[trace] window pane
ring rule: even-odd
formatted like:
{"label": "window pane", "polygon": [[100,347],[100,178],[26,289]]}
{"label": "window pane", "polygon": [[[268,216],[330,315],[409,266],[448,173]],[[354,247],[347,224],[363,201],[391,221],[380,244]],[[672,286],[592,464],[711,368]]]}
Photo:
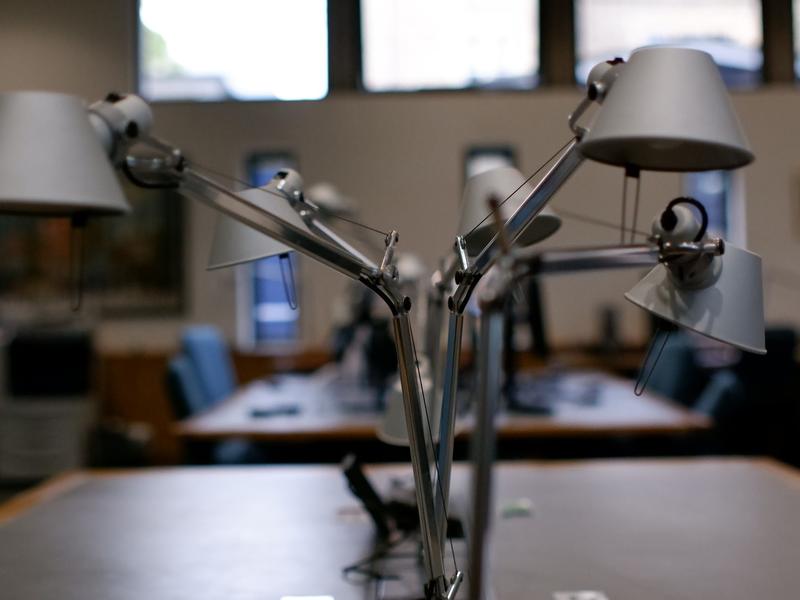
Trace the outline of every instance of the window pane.
{"label": "window pane", "polygon": [[695,48],[709,52],[720,68],[724,80],[731,86],[752,86],[760,83],[763,58],[761,8],[758,0],[619,0],[577,0],[576,5],[576,79],[582,85],[594,64],[616,56],[627,58],[632,50],[638,47],[657,44]]}
{"label": "window pane", "polygon": [[140,93],[149,100],[203,100],[207,101],[272,99],[285,100],[318,99],[326,96],[328,88],[327,0],[140,0]]}
{"label": "window pane", "polygon": [[794,45],[795,67],[795,71],[796,75],[800,76],[800,0],[793,0],[793,27]]}
{"label": "window pane", "polygon": [[530,88],[535,86],[539,63],[538,1],[534,0],[440,0],[433,2],[422,0],[361,0],[362,45],[363,49],[363,84],[368,91],[408,91],[426,89],[454,89],[477,87],[505,89]]}
{"label": "window pane", "polygon": [[731,173],[727,171],[705,171],[707,172],[690,173],[685,175],[685,183],[686,195],[695,198],[703,204],[708,214],[708,230],[710,234],[728,238],[729,234],[728,207],[728,201],[731,185]]}

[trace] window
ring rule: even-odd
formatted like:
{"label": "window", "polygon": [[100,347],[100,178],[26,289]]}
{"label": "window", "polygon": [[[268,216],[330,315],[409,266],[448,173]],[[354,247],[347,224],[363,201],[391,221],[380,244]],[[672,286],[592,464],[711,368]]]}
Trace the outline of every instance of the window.
{"label": "window", "polygon": [[538,2],[534,0],[440,0],[436,2],[421,0],[361,0],[363,85],[367,91],[409,91],[431,89],[460,89],[472,87],[506,89],[525,89],[534,87],[538,69]]}
{"label": "window", "polygon": [[139,78],[140,93],[149,100],[195,100],[204,101],[273,99],[282,100],[321,99],[328,93],[327,0],[227,0],[223,1],[161,0],[139,0],[140,73]]}
{"label": "window", "polygon": [[754,86],[760,82],[763,58],[761,9],[759,0],[651,0],[644,2],[637,0],[576,0],[576,78],[579,83],[584,83],[592,67],[599,62],[616,56],[627,58],[632,50],[638,47],[657,44],[689,47],[707,51],[713,56],[728,86]]}
{"label": "window", "polygon": [[746,246],[746,218],[743,173],[736,171],[707,171],[705,172],[689,173],[684,176],[684,191],[686,195],[695,198],[705,206],[709,218],[708,231],[711,235],[719,236],[738,246]]}
{"label": "window", "polygon": [[793,0],[792,10],[793,12],[793,24],[794,50],[795,74],[800,77],[800,0]]}
{"label": "window", "polygon": [[[293,306],[297,296],[293,289],[298,280],[297,258],[293,252],[287,255],[267,257],[241,267],[239,281],[239,341],[248,346],[255,346],[296,341],[299,336],[299,308]],[[250,156],[247,161],[248,179],[253,186],[260,187],[268,183],[280,168],[297,168],[297,161],[289,153],[258,153]]]}

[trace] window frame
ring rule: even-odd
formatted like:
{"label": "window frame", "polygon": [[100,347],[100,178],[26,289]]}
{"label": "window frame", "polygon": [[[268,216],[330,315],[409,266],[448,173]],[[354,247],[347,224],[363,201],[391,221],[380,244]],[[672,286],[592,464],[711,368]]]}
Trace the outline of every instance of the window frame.
{"label": "window frame", "polygon": [[[573,1],[555,0],[539,0],[539,68],[537,85],[529,89],[488,89],[481,87],[386,91],[366,91],[362,81],[361,0],[328,0],[328,95],[320,100],[279,100],[275,99],[245,100],[229,99],[214,101],[172,100],[156,100],[160,104],[181,104],[201,102],[205,104],[249,103],[323,102],[333,96],[356,93],[367,97],[431,95],[514,94],[535,94],[556,87],[575,87],[581,85],[575,78],[576,41],[575,34],[575,7]],[[795,58],[793,25],[794,19],[793,0],[761,0],[763,61],[761,83],[750,89],[760,89],[763,85],[773,83],[793,83],[800,80],[800,73],[795,74]],[[134,27],[132,38],[132,70],[135,90],[139,91],[140,57],[139,0],[135,0],[131,5],[131,16]]]}

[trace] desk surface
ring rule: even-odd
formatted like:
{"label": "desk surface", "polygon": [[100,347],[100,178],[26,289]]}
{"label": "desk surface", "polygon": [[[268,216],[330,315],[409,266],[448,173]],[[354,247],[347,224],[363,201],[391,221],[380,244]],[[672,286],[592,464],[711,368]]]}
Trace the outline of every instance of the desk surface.
{"label": "desk surface", "polygon": [[[329,595],[339,600],[371,597],[367,588],[343,580],[340,568],[368,554],[372,545],[372,527],[353,501],[336,467],[203,468],[81,473],[64,478],[0,508],[0,581],[4,597],[68,600],[166,598],[177,600],[280,598],[285,595]],[[800,543],[800,480],[795,472],[768,461],[690,459],[506,464],[497,468],[496,510],[524,497],[533,503],[532,516],[497,518],[494,529],[493,582],[499,598],[552,599],[556,590],[600,590],[611,600],[646,598],[650,600],[739,600],[796,598],[800,582],[797,560]],[[369,473],[381,488],[391,478],[408,474],[402,467],[378,467]],[[461,467],[454,472],[454,491],[466,490],[467,472]]]}
{"label": "desk surface", "polygon": [[[375,430],[380,417],[371,407],[371,398],[353,386],[346,388],[336,385],[328,378],[317,379],[306,376],[288,376],[280,380],[280,385],[260,382],[245,387],[228,399],[206,412],[181,422],[176,426],[176,433],[185,439],[208,440],[236,437],[260,441],[293,442],[358,439],[375,440]],[[565,398],[554,403],[553,413],[547,416],[501,413],[496,421],[498,438],[652,435],[673,435],[695,432],[711,427],[708,419],[651,393],[636,396],[633,391],[633,382],[597,372],[577,372],[565,376],[565,397],[576,388],[594,388],[595,400],[591,403]],[[301,408],[298,415],[252,417],[252,408],[296,404]],[[459,431],[461,436],[469,435],[471,424],[468,418],[460,420]]]}

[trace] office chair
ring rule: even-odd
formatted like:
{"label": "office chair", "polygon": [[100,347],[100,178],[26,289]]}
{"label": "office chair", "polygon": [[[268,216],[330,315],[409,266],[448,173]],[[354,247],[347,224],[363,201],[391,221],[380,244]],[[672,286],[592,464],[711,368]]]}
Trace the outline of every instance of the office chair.
{"label": "office chair", "polygon": [[[168,365],[166,382],[170,401],[174,415],[177,420],[188,418],[214,405],[209,400],[202,387],[198,372],[191,360],[182,353],[172,358]],[[245,440],[232,439],[219,442],[212,446],[196,447],[186,447],[186,458],[190,464],[199,464],[211,463],[218,464],[251,464],[263,462],[264,458],[259,449]]]}
{"label": "office chair", "polygon": [[193,366],[197,375],[197,379],[208,406],[212,405],[233,393],[237,385],[235,373],[229,349],[222,335],[217,328],[209,325],[188,326],[184,331],[182,337],[182,350]]}
{"label": "office chair", "polygon": [[211,405],[208,401],[207,394],[202,388],[196,368],[190,359],[182,353],[173,357],[168,364],[166,381],[171,408],[176,419],[184,419],[200,412]]}

